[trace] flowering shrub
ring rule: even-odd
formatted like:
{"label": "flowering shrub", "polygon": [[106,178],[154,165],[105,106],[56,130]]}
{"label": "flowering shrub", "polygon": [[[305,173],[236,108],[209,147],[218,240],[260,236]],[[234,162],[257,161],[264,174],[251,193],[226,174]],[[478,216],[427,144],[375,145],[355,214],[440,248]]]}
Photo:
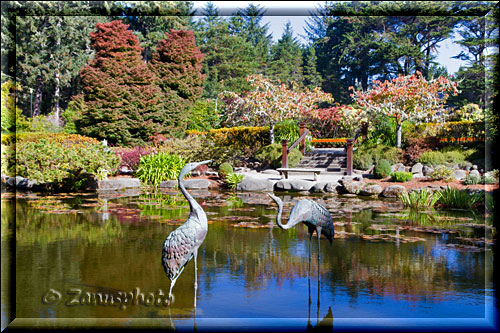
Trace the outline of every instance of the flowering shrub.
{"label": "flowering shrub", "polygon": [[457,82],[452,82],[446,77],[440,77],[431,81],[427,81],[419,71],[415,74],[406,76],[399,76],[391,81],[387,80],[383,82],[375,80],[371,89],[367,91],[355,90],[353,86],[348,88],[354,92],[350,95],[361,107],[366,108],[367,112],[373,114],[383,114],[387,116],[392,117],[396,120],[397,136],[397,147],[401,147],[401,127],[404,120],[413,120],[422,122],[437,121],[443,121],[444,112],[443,107],[450,93],[454,95],[458,94],[457,86]]}

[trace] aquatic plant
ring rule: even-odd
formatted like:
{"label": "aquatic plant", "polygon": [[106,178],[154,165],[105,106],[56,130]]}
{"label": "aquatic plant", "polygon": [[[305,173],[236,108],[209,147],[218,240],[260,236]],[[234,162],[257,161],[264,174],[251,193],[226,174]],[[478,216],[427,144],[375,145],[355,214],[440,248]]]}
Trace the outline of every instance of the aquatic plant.
{"label": "aquatic plant", "polygon": [[136,172],[136,176],[140,179],[142,183],[157,187],[161,181],[176,179],[185,163],[185,161],[181,156],[162,153],[156,153],[158,154],[145,155],[140,158],[139,166]]}
{"label": "aquatic plant", "polygon": [[445,207],[449,208],[468,209],[472,208],[475,204],[480,202],[484,196],[480,193],[475,193],[464,190],[459,190],[448,186],[445,190],[440,191],[441,195],[439,199],[439,204]]}
{"label": "aquatic plant", "polygon": [[416,209],[423,208],[429,208],[434,206],[441,196],[441,192],[433,192],[427,189],[417,190],[408,192],[404,192],[398,195],[399,198],[402,202],[404,206]]}
{"label": "aquatic plant", "polygon": [[243,180],[244,176],[243,174],[238,174],[233,172],[226,175],[225,180],[226,184],[232,189],[236,189],[237,185]]}

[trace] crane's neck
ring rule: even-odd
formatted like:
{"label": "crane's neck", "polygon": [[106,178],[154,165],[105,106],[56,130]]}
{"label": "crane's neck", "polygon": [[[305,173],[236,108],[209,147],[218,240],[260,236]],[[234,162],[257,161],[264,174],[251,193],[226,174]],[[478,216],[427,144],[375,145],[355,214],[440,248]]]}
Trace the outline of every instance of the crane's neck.
{"label": "crane's neck", "polygon": [[283,210],[283,203],[280,198],[275,197],[272,199],[274,199],[278,206],[278,212],[276,218],[276,222],[279,227],[283,229],[288,229],[292,226],[289,224],[283,225],[281,221],[281,218]]}
{"label": "crane's neck", "polygon": [[179,188],[182,193],[185,197],[189,204],[190,208],[190,216],[196,216],[197,218],[196,220],[200,223],[204,225],[207,224],[207,220],[206,215],[203,210],[201,206],[200,206],[186,189],[181,178],[179,176]]}

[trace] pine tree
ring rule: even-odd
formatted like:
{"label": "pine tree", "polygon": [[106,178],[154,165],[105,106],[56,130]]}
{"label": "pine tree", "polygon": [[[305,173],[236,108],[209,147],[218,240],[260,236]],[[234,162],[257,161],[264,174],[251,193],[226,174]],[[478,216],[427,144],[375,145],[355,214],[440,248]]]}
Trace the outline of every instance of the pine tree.
{"label": "pine tree", "polygon": [[303,85],[309,89],[313,89],[317,87],[321,86],[321,76],[317,70],[317,59],[315,50],[313,46],[309,46],[311,47],[306,48],[304,52],[303,69],[303,74],[304,78],[303,81]]}
{"label": "pine tree", "polygon": [[76,124],[81,133],[101,140],[105,139],[112,144],[127,145],[140,144],[156,133],[165,133],[165,124],[168,120],[166,115],[163,111],[164,107],[161,89],[156,84],[156,76],[143,61],[141,55],[143,50],[139,45],[138,37],[131,31],[127,30],[128,26],[117,20],[108,23],[96,24],[97,31],[91,33],[92,46],[96,53],[95,57],[81,72],[81,76],[85,106],[81,111],[80,117]]}
{"label": "pine tree", "polygon": [[165,124],[171,135],[178,135],[183,134],[186,127],[186,120],[195,102],[201,95],[203,91],[203,84],[205,76],[201,73],[203,56],[196,44],[193,31],[183,30],[171,30],[158,44],[152,60],[149,64],[151,71],[156,74],[157,79],[156,81],[163,92],[165,105],[165,115],[168,122]]}
{"label": "pine tree", "polygon": [[294,80],[297,84],[302,85],[303,77],[303,72],[302,63],[303,63],[301,46],[296,37],[293,36],[293,30],[289,21],[285,24],[285,28],[281,37],[276,44],[271,47],[271,59],[269,65],[269,73],[272,77],[280,79],[281,82],[290,85]]}

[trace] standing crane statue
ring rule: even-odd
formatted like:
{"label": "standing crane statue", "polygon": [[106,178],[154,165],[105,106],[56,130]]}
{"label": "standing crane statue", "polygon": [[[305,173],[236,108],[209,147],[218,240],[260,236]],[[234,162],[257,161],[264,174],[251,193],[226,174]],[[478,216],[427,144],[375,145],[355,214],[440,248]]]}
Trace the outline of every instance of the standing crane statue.
{"label": "standing crane statue", "polygon": [[318,268],[319,270],[320,248],[320,236],[321,234],[325,235],[331,246],[334,236],[334,225],[329,211],[321,205],[309,199],[302,199],[292,207],[286,226],[281,223],[281,217],[283,210],[283,203],[281,199],[271,194],[267,194],[278,204],[278,212],[276,218],[276,222],[279,227],[283,229],[289,229],[302,222],[307,226],[309,234],[309,264],[311,259],[311,242],[314,231],[317,231],[318,243]]}
{"label": "standing crane statue", "polygon": [[194,306],[196,309],[197,277],[197,253],[200,246],[204,240],[208,230],[208,224],[207,217],[202,208],[187,191],[183,183],[183,179],[187,174],[200,165],[211,163],[211,159],[196,163],[189,163],[184,166],[179,175],[178,180],[178,186],[182,193],[188,201],[190,208],[190,213],[186,222],[169,234],[164,243],[162,253],[162,264],[167,275],[171,282],[169,294],[169,299],[171,301],[172,289],[180,275],[189,261],[194,258],[195,271],[194,294]]}

